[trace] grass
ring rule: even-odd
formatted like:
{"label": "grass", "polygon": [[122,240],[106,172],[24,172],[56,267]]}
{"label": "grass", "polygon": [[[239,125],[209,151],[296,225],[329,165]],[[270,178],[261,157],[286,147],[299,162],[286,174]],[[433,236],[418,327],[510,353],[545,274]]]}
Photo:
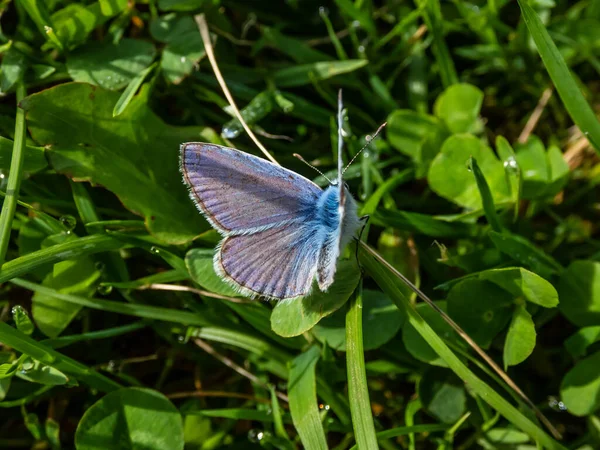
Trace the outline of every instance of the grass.
{"label": "grass", "polygon": [[[336,0],[327,4],[222,0],[68,1],[17,0],[0,4],[0,190],[4,197],[0,219],[0,448],[92,449],[125,447],[157,450],[239,448],[306,449],[450,449],[535,448],[588,450],[600,447],[600,374],[594,369],[600,356],[600,246],[596,230],[600,129],[595,108],[599,100],[597,42],[587,31],[600,27],[600,2],[475,2]],[[221,280],[212,268],[212,253],[220,238],[191,203],[178,170],[178,148],[182,142],[211,142],[263,156],[324,185],[336,173],[338,89],[344,93],[344,160],[356,158],[344,176],[363,213],[371,215],[359,248],[349,245],[330,291],[289,303],[246,301]],[[296,152],[324,173],[319,177],[294,156]],[[389,123],[377,139],[370,139],[383,122]]]}

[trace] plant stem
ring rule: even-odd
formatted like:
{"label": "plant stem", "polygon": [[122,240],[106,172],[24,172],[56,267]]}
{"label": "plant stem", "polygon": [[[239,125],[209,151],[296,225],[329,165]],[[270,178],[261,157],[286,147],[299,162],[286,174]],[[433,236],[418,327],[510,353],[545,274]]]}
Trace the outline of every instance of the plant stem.
{"label": "plant stem", "polygon": [[13,218],[15,213],[18,195],[22,178],[22,173],[24,157],[25,125],[25,111],[17,106],[26,95],[26,89],[24,84],[21,80],[16,87],[16,97],[17,107],[15,132],[12,156],[5,197],[0,215],[0,266],[4,263],[10,239]]}

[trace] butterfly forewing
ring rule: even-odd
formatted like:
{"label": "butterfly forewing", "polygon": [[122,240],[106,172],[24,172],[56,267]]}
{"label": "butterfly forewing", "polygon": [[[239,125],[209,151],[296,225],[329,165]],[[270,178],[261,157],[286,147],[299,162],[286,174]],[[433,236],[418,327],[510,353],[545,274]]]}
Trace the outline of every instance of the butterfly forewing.
{"label": "butterfly forewing", "polygon": [[192,198],[213,226],[223,234],[242,234],[278,226],[299,219],[308,211],[312,211],[322,190],[309,180],[289,170],[252,155],[233,149],[212,144],[198,143],[181,144],[181,169],[186,183],[190,189]]}

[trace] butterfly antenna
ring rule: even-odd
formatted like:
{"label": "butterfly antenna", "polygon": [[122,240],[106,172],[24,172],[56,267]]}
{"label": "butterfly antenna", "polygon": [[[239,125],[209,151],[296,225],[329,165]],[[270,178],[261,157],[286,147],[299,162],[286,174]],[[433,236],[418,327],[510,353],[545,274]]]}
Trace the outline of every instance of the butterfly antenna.
{"label": "butterfly antenna", "polygon": [[315,170],[317,172],[331,184],[332,184],[331,180],[322,172],[316,167],[307,161],[300,155],[296,153],[294,153],[293,156],[297,158],[308,166]]}
{"label": "butterfly antenna", "polygon": [[366,149],[380,133],[383,128],[387,125],[387,122],[384,122],[376,131],[372,136],[366,136],[366,144],[356,153],[343,170],[342,174],[349,168],[354,161],[362,152],[362,151]]}
{"label": "butterfly antenna", "polygon": [[342,183],[343,167],[342,155],[343,147],[343,109],[342,92],[341,88],[338,93],[338,182],[341,187]]}

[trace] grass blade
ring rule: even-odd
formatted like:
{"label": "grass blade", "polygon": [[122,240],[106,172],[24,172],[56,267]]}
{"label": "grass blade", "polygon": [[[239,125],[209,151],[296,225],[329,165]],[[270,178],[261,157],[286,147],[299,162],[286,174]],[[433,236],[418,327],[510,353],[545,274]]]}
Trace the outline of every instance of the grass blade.
{"label": "grass blade", "polygon": [[[15,130],[15,135],[11,163],[6,192],[0,215],[0,265],[4,263],[10,239],[13,219],[16,208],[18,195],[23,174],[24,149],[25,145],[25,111],[17,107]],[[16,90],[17,104],[25,97],[26,93],[25,85],[21,82],[18,82]]]}
{"label": "grass blade", "polygon": [[51,348],[36,341],[8,325],[0,321],[0,342],[49,366],[57,369],[76,378],[94,388],[104,392],[109,392],[122,387],[117,383],[88,367],[56,351]]}
{"label": "grass blade", "polygon": [[126,244],[115,238],[105,234],[99,234],[72,240],[36,251],[10,261],[3,264],[0,269],[0,283],[6,282],[14,278],[30,272],[41,266],[96,253],[113,250],[117,250],[126,246]]}
{"label": "grass blade", "polygon": [[524,21],[536,45],[543,62],[570,116],[597,151],[600,153],[600,124],[593,111],[585,99],[564,59],[535,11],[529,4],[527,0],[518,0]]}
{"label": "grass blade", "polygon": [[348,392],[355,438],[359,448],[372,449],[378,449],[370,403],[366,375],[363,346],[362,309],[362,282],[354,293],[350,300],[349,308],[346,314],[346,353],[348,380]]}
{"label": "grass blade", "polygon": [[480,168],[475,158],[471,157],[469,163],[477,184],[478,189],[480,194],[484,211],[487,218],[488,222],[494,231],[498,232],[502,232],[502,226],[497,215],[491,191],[483,173]]}
{"label": "grass blade", "polygon": [[[62,293],[53,289],[21,279],[15,278],[10,281],[16,285],[66,302],[76,304],[94,309],[139,317],[152,319],[176,323],[193,326],[205,326],[211,324],[211,321],[198,314],[174,309],[146,305],[126,303],[108,300],[103,300]],[[42,303],[47,301],[41,297],[37,297],[36,301]]]}
{"label": "grass blade", "polygon": [[358,251],[361,263],[383,291],[387,293],[397,306],[406,312],[407,319],[432,348],[464,382],[468,384],[472,390],[508,420],[525,432],[548,449],[566,449],[554,440],[539,427],[508,402],[487,384],[466,367],[444,342],[442,338],[426,323],[416,310],[413,304],[402,294],[400,282],[392,267],[384,264],[377,258],[375,253],[363,244]]}
{"label": "grass blade", "polygon": [[327,445],[324,430],[321,422],[317,405],[315,367],[320,355],[319,354],[319,347],[313,346],[309,350],[295,358],[291,365],[288,383],[289,405],[294,425],[305,448],[313,450],[327,450]]}

